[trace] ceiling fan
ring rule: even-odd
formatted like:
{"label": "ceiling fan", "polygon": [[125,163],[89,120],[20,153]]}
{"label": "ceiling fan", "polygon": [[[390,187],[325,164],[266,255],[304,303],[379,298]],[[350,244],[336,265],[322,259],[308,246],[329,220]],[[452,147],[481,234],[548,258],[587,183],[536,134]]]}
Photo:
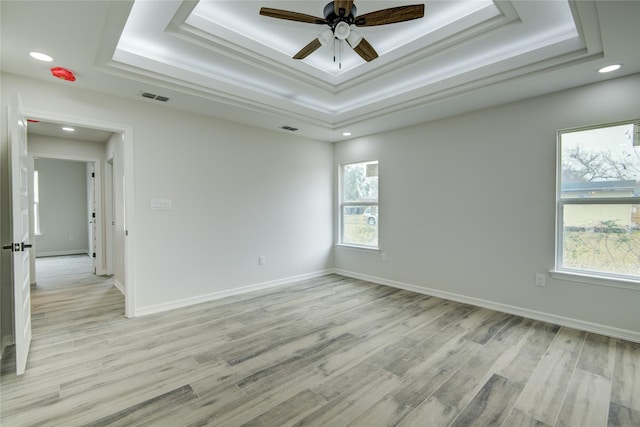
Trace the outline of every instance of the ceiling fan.
{"label": "ceiling fan", "polygon": [[292,59],[303,59],[321,47],[328,45],[335,40],[344,41],[361,57],[368,62],[377,58],[378,54],[368,41],[357,32],[356,27],[376,26],[397,23],[422,18],[424,14],[424,4],[402,6],[379,10],[358,16],[356,7],[353,0],[336,0],[327,4],[324,8],[324,19],[314,16],[291,11],[262,7],[260,11],[260,15],[274,18],[321,25],[326,25],[330,27],[320,33],[317,38],[313,40],[294,55]]}

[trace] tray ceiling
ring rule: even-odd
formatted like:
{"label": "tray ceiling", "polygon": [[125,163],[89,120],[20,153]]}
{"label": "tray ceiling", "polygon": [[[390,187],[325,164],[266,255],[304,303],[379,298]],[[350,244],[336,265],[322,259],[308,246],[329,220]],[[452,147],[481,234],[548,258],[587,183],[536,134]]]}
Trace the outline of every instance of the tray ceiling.
{"label": "tray ceiling", "polygon": [[[260,7],[283,9],[321,17],[326,1],[229,1],[209,0],[191,1],[169,0],[124,2],[26,2],[39,9],[52,9],[53,18],[65,21],[64,10],[87,20],[82,27],[96,26],[95,43],[90,45],[92,31],[87,29],[86,58],[72,58],[69,65],[82,72],[77,85],[136,98],[144,92],[157,93],[172,99],[165,105],[275,129],[287,124],[300,129],[302,135],[329,141],[342,139],[341,133],[348,130],[355,136],[382,131],[599,80],[595,69],[611,61],[624,61],[624,73],[640,72],[640,57],[631,38],[640,35],[636,25],[640,7],[629,2],[466,0],[425,2],[425,17],[414,21],[357,29],[381,55],[368,64],[345,45],[336,63],[333,49],[324,46],[303,60],[293,60],[292,56],[327,27],[259,16]],[[13,14],[28,16],[25,5],[18,5],[3,1],[3,33],[25,31],[10,20]],[[371,1],[357,0],[358,15],[385,8],[417,3],[412,1]],[[12,58],[18,51],[3,52],[3,68],[14,73],[19,66]],[[58,25],[58,31],[73,33],[74,29]]]}

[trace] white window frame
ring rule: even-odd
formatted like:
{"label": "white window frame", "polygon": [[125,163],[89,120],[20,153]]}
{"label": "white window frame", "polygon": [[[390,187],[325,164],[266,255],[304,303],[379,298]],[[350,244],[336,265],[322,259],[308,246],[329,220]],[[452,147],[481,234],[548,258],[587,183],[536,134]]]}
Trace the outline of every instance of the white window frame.
{"label": "white window frame", "polygon": [[367,207],[376,207],[379,216],[379,204],[380,196],[378,187],[378,200],[375,202],[365,202],[361,201],[353,202],[344,202],[344,170],[346,166],[357,164],[377,162],[379,171],[380,162],[376,159],[369,160],[366,160],[341,163],[339,165],[338,195],[339,199],[338,208],[339,212],[338,216],[339,220],[338,235],[338,246],[366,250],[379,251],[380,247],[379,237],[380,235],[379,223],[377,220],[376,225],[378,228],[378,246],[360,245],[349,243],[344,243],[343,239],[344,233],[344,208],[349,206],[358,207],[364,206]]}
{"label": "white window frame", "polygon": [[609,123],[591,126],[559,130],[557,134],[556,177],[556,231],[555,236],[556,240],[555,269],[550,272],[552,276],[557,279],[573,281],[599,285],[627,288],[640,290],[640,278],[635,276],[563,267],[563,256],[564,208],[568,205],[584,206],[589,205],[631,205],[640,204],[640,197],[600,197],[578,198],[562,198],[561,186],[562,182],[562,134],[637,123],[639,119],[619,122]]}

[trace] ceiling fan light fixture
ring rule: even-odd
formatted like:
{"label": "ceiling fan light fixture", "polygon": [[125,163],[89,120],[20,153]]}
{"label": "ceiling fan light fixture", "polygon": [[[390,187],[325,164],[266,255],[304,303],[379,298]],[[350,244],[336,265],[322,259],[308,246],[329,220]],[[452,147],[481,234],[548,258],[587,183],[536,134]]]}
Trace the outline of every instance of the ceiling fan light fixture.
{"label": "ceiling fan light fixture", "polygon": [[336,25],[334,29],[334,33],[335,37],[341,40],[346,40],[350,33],[350,28],[348,23],[341,21]]}
{"label": "ceiling fan light fixture", "polygon": [[334,37],[334,35],[331,29],[326,29],[318,35],[318,39],[320,42],[322,46],[327,46],[333,41]]}
{"label": "ceiling fan light fixture", "polygon": [[362,40],[363,38],[361,34],[354,30],[355,26],[353,25],[352,24],[350,31],[350,33],[346,40],[352,48],[354,48],[358,46]]}

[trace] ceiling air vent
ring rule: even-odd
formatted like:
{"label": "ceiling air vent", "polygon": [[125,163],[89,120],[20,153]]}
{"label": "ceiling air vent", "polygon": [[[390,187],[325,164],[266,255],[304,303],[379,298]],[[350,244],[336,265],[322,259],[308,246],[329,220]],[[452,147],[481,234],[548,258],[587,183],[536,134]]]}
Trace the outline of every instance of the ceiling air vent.
{"label": "ceiling air vent", "polygon": [[281,129],[287,130],[293,132],[298,131],[298,128],[291,127],[289,126],[282,126]]}
{"label": "ceiling air vent", "polygon": [[146,93],[142,93],[142,97],[149,99],[153,99],[162,102],[167,102],[169,99],[170,98],[159,95],[156,95],[151,93],[145,92]]}

